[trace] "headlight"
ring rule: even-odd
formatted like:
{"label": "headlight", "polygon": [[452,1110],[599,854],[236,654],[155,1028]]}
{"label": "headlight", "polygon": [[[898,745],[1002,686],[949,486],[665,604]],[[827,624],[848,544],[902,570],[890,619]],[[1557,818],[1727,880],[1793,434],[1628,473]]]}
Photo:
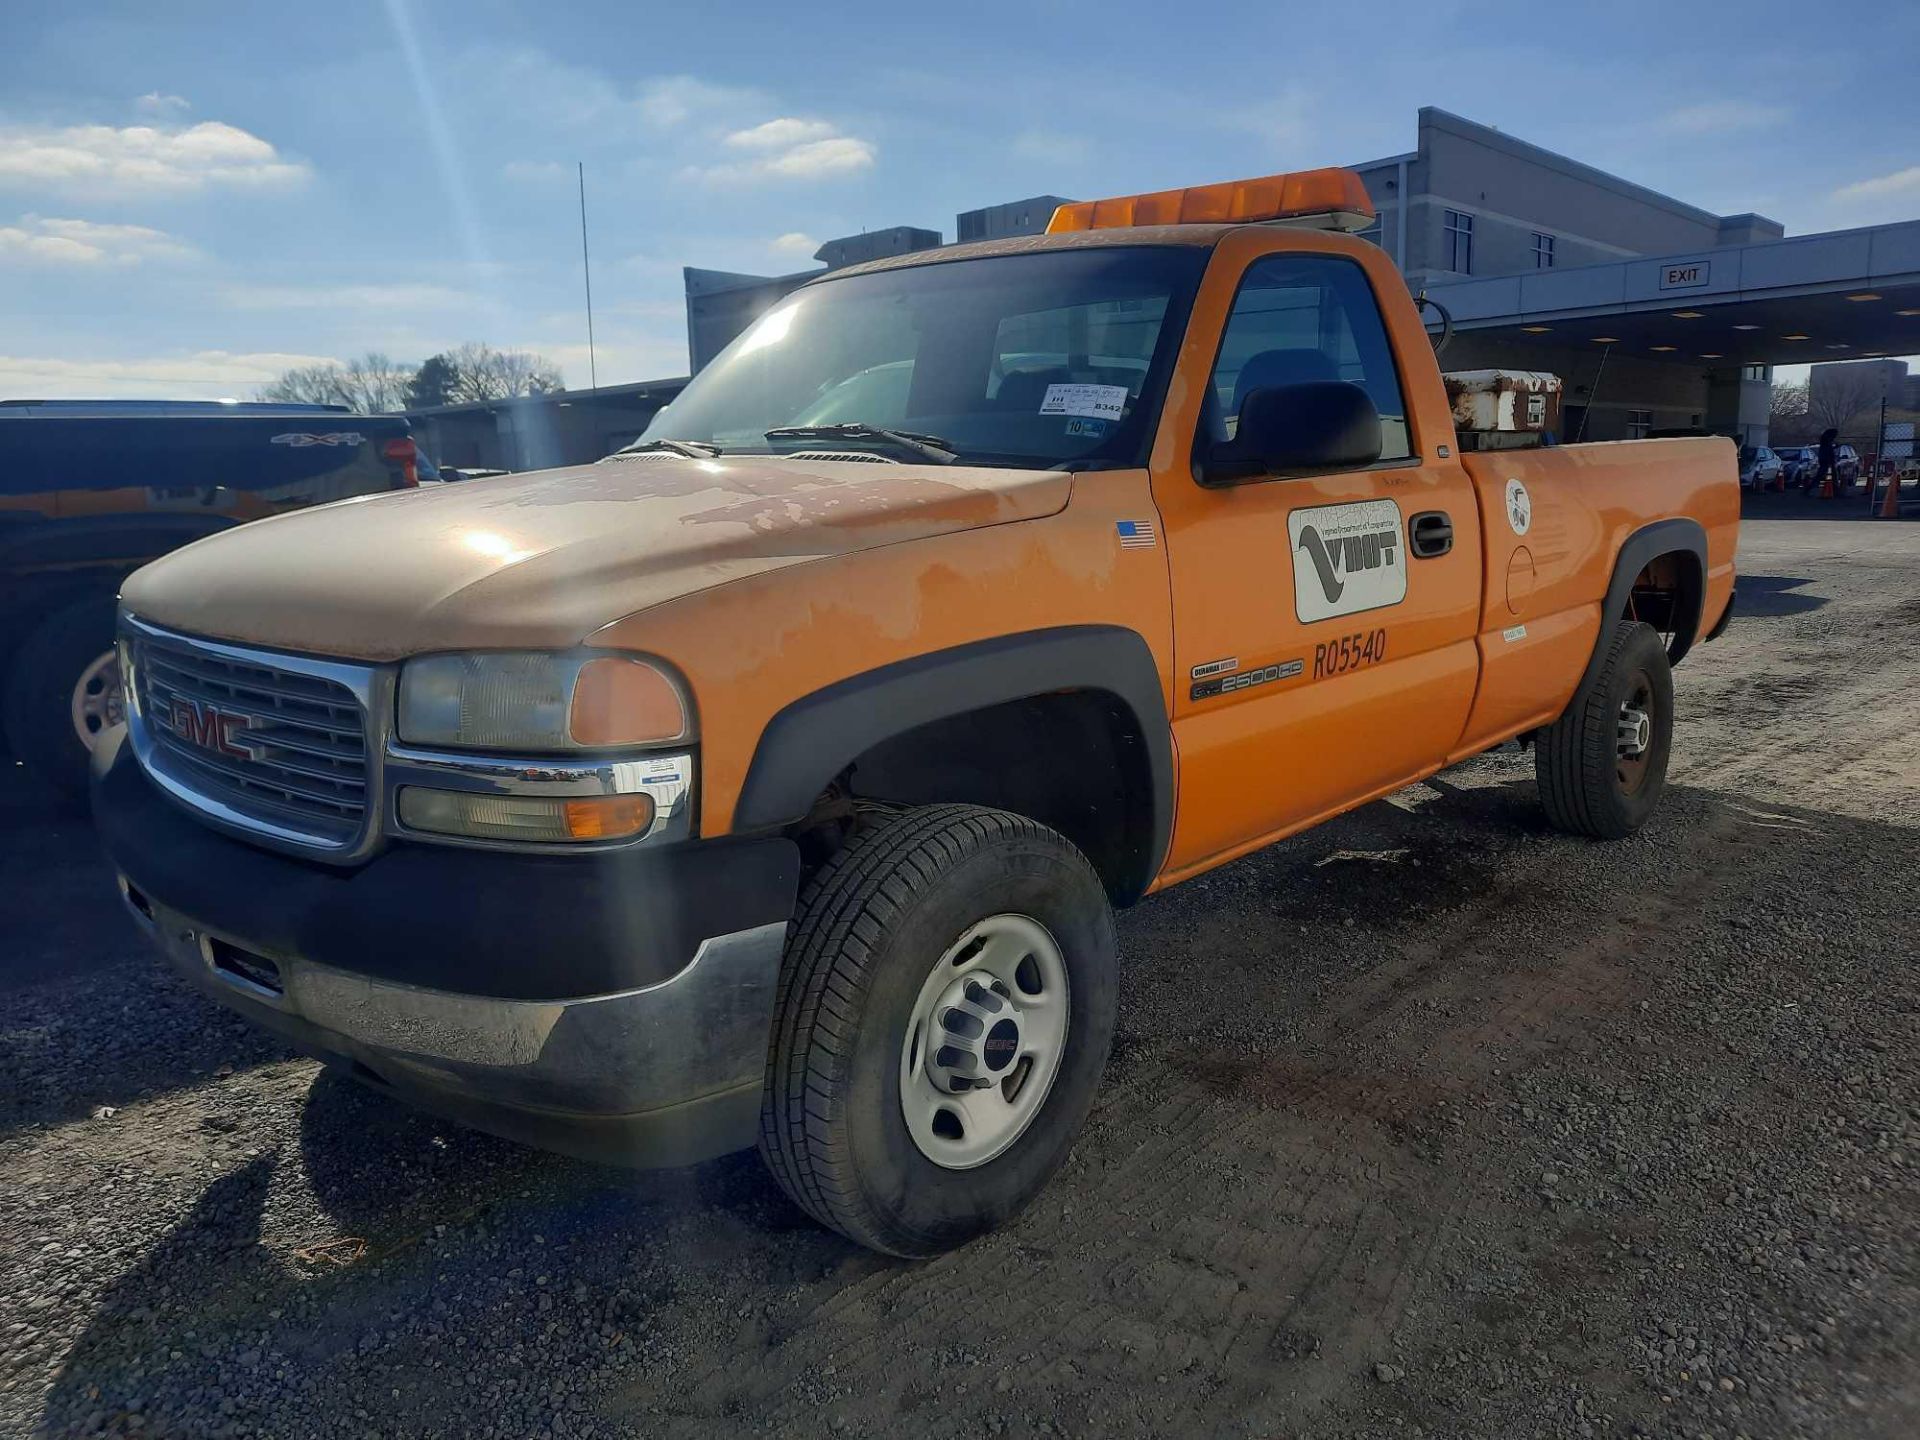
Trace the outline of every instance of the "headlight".
{"label": "headlight", "polygon": [[397,731],[405,743],[511,752],[547,752],[666,744],[691,738],[692,718],[678,685],[663,669],[635,657],[620,655],[561,655],[525,652],[479,652],[430,656],[408,661],[400,676]]}

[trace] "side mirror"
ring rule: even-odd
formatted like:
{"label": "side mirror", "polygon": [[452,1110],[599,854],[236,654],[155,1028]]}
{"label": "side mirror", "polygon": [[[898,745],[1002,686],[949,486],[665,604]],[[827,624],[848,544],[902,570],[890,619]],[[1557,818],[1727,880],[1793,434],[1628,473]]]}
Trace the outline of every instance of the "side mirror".
{"label": "side mirror", "polygon": [[1380,416],[1368,393],[1358,385],[1342,381],[1314,381],[1255,389],[1243,399],[1234,439],[1213,443],[1203,458],[1201,482],[1210,485],[1229,485],[1283,474],[1329,472],[1370,465],[1379,459],[1382,437]]}

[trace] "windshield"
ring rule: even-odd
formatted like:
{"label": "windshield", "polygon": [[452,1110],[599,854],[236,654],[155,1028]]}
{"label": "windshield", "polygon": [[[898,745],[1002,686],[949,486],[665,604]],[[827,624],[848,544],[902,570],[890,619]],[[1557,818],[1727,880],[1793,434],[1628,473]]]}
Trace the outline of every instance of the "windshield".
{"label": "windshield", "polygon": [[720,445],[726,453],[779,453],[827,448],[894,449],[881,437],[767,437],[766,431],[789,426],[865,425],[935,436],[965,463],[1038,468],[1142,464],[1168,366],[1208,252],[1202,246],[1094,248],[933,263],[850,276],[806,287],[770,311],[725,349],[649,427],[641,438],[689,440]]}

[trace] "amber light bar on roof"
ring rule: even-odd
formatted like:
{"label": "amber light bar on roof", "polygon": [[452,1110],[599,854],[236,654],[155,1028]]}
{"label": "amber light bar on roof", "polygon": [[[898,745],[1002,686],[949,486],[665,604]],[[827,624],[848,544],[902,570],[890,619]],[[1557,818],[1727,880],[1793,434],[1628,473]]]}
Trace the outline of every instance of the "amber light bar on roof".
{"label": "amber light bar on roof", "polygon": [[1063,205],[1054,210],[1047,233],[1172,224],[1285,222],[1309,227],[1355,231],[1368,227],[1376,214],[1359,176],[1350,169],[1328,168]]}

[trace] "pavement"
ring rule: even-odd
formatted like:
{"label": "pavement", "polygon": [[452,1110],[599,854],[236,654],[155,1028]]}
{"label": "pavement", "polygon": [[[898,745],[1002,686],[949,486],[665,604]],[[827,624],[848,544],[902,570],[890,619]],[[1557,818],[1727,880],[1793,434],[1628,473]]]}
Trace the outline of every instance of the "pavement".
{"label": "pavement", "polygon": [[1920,1433],[1920,938],[1912,917],[1920,843],[1920,527],[1826,514],[1750,498],[1737,620],[1677,672],[1676,756],[1662,811],[1635,839],[1603,846],[1551,833],[1534,801],[1531,756],[1504,749],[1153,899],[1123,916],[1120,1037],[1088,1129],[1050,1190],[1006,1230],[930,1263],[892,1263],[819,1230],[785,1201],[750,1154],[683,1171],[630,1175],[549,1157],[415,1114],[289,1054],[167,978],[122,916],[84,821],[52,819],[8,776],[0,788],[0,1435],[335,1436],[995,1435],[1905,1437]]}

